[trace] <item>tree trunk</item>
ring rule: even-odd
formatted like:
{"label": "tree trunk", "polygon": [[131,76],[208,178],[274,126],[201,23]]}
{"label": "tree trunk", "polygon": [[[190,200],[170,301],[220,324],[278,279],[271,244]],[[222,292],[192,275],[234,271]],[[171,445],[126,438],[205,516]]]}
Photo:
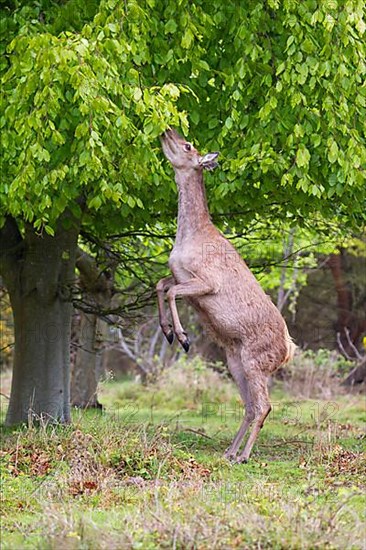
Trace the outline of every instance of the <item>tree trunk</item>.
{"label": "tree trunk", "polygon": [[80,311],[80,316],[78,346],[75,357],[75,362],[72,371],[71,394],[71,402],[73,406],[84,408],[100,408],[97,398],[98,375],[97,371],[98,363],[98,351],[96,341],[96,332],[97,318],[96,314],[90,314]]}
{"label": "tree trunk", "polygon": [[[97,387],[101,374],[101,344],[106,339],[106,334],[99,334],[98,329],[102,323],[98,318],[97,313],[87,312],[79,310],[80,319],[78,344],[75,355],[75,361],[72,369],[71,392],[71,405],[83,408],[102,408],[97,398]],[[83,301],[91,310],[102,313],[104,308],[108,308],[111,302],[113,283],[113,271],[101,271],[93,257],[79,248],[77,255],[76,265],[80,273],[79,282],[82,291]]]}
{"label": "tree trunk", "polygon": [[[347,251],[341,248],[339,254],[330,254],[328,261],[328,265],[332,275],[334,282],[337,298],[337,314],[338,318],[336,324],[335,329],[341,340],[342,347],[350,357],[355,357],[354,349],[351,344],[356,344],[359,337],[362,333],[365,327],[365,321],[358,318],[357,313],[353,309],[353,303],[352,286],[347,267]],[[350,341],[348,340],[347,331],[349,332]]]}
{"label": "tree trunk", "polygon": [[28,225],[22,238],[14,221],[9,222],[18,245],[15,255],[13,246],[2,250],[2,270],[5,283],[8,289],[14,317],[15,343],[13,373],[10,401],[5,424],[10,425],[32,421],[51,421],[70,422],[70,366],[69,353],[72,306],[71,301],[71,286],[74,277],[75,259],[78,231],[76,227],[66,230],[61,226],[67,215],[60,222],[54,237],[47,235],[38,235]]}

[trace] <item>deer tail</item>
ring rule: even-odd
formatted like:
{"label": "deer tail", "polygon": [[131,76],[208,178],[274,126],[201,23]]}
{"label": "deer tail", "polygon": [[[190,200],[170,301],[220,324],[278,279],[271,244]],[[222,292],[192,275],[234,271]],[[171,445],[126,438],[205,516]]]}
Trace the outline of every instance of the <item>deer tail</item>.
{"label": "deer tail", "polygon": [[293,341],[288,331],[288,329],[286,325],[285,326],[285,339],[287,346],[287,351],[283,364],[285,364],[292,360],[294,356],[295,352],[297,348],[296,344]]}

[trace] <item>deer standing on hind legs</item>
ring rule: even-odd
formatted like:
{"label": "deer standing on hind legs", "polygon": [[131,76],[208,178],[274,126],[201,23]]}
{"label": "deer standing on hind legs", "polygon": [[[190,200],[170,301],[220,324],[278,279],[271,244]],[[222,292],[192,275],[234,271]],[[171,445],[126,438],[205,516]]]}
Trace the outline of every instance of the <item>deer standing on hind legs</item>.
{"label": "deer standing on hind legs", "polygon": [[[189,339],[180,322],[175,299],[180,296],[187,298],[198,313],[201,320],[218,344],[225,349],[230,373],[236,383],[245,406],[245,415],[239,430],[224,456],[238,462],[247,462],[258,434],[271,408],[267,385],[269,376],[279,367],[292,358],[295,347],[290,337],[284,320],[231,243],[219,232],[210,219],[203,180],[203,169],[213,170],[217,165],[216,159],[219,153],[209,153],[203,156],[174,130],[167,130],[161,138],[164,154],[173,166],[179,194],[178,225],[175,243],[169,259],[169,266],[173,276],[158,281],[157,291],[160,325],[165,336],[171,344],[175,335],[186,352],[189,348]],[[164,292],[166,292],[172,320],[172,327],[169,323],[164,304]],[[252,429],[241,454],[239,450],[244,437],[251,425]]]}

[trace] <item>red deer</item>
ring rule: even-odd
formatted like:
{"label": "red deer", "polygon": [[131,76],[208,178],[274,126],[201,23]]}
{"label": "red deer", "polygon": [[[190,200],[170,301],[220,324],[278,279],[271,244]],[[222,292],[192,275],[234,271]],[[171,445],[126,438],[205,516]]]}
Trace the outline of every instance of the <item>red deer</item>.
{"label": "red deer", "polygon": [[[246,463],[258,434],[271,408],[268,390],[268,377],[279,367],[291,359],[296,346],[291,340],[284,319],[233,246],[212,223],[208,209],[203,177],[203,169],[212,170],[217,166],[218,152],[202,155],[174,130],[170,129],[164,133],[161,139],[164,154],[173,166],[179,194],[178,225],[175,243],[169,259],[169,265],[172,275],[159,281],[156,287],[157,291],[160,325],[165,336],[171,344],[175,335],[186,352],[189,348],[189,339],[180,322],[176,304],[176,297],[186,297],[196,310],[202,323],[218,344],[225,349],[229,371],[236,383],[245,406],[245,415],[239,430],[225,455],[228,459]],[[171,327],[165,310],[164,297],[166,291],[172,320]],[[252,429],[242,452],[239,454],[241,443],[251,425]]]}

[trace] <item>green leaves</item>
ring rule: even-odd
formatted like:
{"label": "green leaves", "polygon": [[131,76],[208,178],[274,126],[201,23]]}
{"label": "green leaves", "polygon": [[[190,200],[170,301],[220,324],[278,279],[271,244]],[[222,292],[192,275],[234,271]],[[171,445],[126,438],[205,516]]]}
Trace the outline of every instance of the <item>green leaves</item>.
{"label": "green leaves", "polygon": [[[4,212],[51,227],[66,207],[76,211],[86,224],[107,232],[125,223],[138,226],[155,220],[158,214],[162,221],[171,219],[176,208],[175,184],[162,156],[158,136],[170,125],[180,129],[193,140],[200,150],[221,150],[221,171],[208,178],[210,207],[215,212],[230,212],[234,202],[240,210],[281,217],[289,211],[300,219],[316,209],[329,219],[341,213],[350,224],[362,218],[365,195],[366,146],[364,129],[366,94],[364,83],[366,75],[363,13],[359,3],[314,2],[250,2],[244,6],[235,2],[203,1],[197,4],[130,0],[127,4],[113,0],[87,3],[83,11],[78,0],[79,9],[70,18],[65,7],[54,3],[45,24],[28,23],[40,12],[6,14],[8,32],[2,34],[3,52],[7,48],[0,119],[3,146],[1,200]],[[272,214],[267,205],[271,194],[276,198]]]}
{"label": "green leaves", "polygon": [[306,167],[308,166],[310,159],[310,153],[308,149],[303,145],[300,145],[300,146],[296,154],[296,163],[299,168]]}
{"label": "green leaves", "polygon": [[[11,62],[8,72],[4,76],[4,99],[1,112],[3,143],[7,144],[3,162],[5,183],[1,190],[3,210],[38,224],[38,228],[53,227],[58,217],[66,207],[81,213],[80,208],[74,208],[74,201],[81,197],[86,197],[86,207],[113,225],[113,216],[118,213],[116,205],[121,207],[125,215],[136,208],[141,209],[144,203],[133,193],[126,193],[126,188],[136,188],[141,195],[148,194],[148,182],[153,172],[160,170],[155,150],[157,137],[170,125],[188,127],[187,115],[178,109],[176,103],[182,93],[190,93],[188,87],[166,81],[160,86],[146,82],[139,65],[150,56],[146,43],[150,19],[137,2],[132,2],[128,20],[124,24],[122,34],[121,19],[125,18],[124,4],[103,2],[94,23],[87,25],[78,35],[69,32],[54,36],[42,30],[29,34],[25,26],[9,47]],[[166,31],[173,32],[176,25],[173,20],[167,27]],[[85,217],[86,223],[90,223],[91,218]]]}
{"label": "green leaves", "polygon": [[88,203],[88,208],[98,210],[102,204],[102,198],[99,196],[95,196],[90,199]]}
{"label": "green leaves", "polygon": [[338,146],[336,142],[332,137],[328,141],[328,159],[331,164],[335,163],[337,161],[339,152]]}
{"label": "green leaves", "polygon": [[143,93],[141,89],[142,88],[136,87],[133,93],[133,98],[135,102],[139,102],[142,98]]}
{"label": "green leaves", "polygon": [[194,35],[191,29],[189,28],[187,28],[182,38],[181,43],[182,47],[185,49],[189,49],[191,46],[194,40]]}
{"label": "green leaves", "polygon": [[170,19],[165,25],[165,33],[168,34],[174,34],[177,30],[177,24],[174,19]]}

